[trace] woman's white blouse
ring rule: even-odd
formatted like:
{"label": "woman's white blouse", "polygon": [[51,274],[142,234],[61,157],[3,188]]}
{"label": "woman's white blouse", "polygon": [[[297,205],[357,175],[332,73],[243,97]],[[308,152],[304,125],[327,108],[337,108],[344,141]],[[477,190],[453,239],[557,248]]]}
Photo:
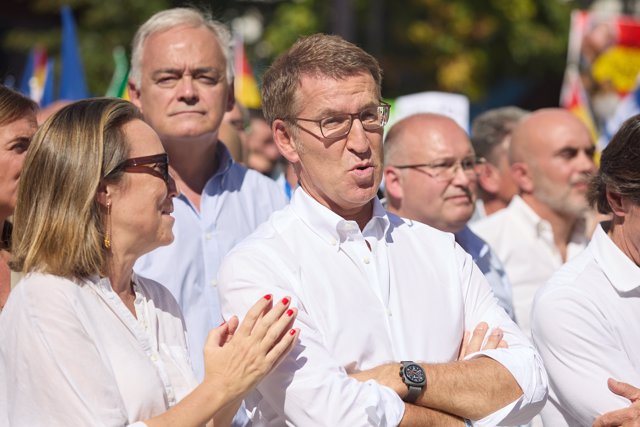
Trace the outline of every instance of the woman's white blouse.
{"label": "woman's white blouse", "polygon": [[136,318],[113,290],[108,279],[71,280],[56,276],[32,273],[24,278],[13,291],[0,317],[0,425],[22,426],[121,426],[142,421],[164,412],[191,391],[197,384],[189,360],[184,323],[179,307],[170,293],[158,283],[133,275]]}

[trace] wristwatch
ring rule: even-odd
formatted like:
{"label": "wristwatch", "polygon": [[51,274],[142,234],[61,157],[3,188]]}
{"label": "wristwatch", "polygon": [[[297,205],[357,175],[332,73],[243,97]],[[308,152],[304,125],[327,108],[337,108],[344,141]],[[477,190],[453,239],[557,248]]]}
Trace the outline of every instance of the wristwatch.
{"label": "wristwatch", "polygon": [[422,390],[426,387],[426,375],[424,369],[419,365],[412,361],[401,361],[400,376],[405,384],[408,386],[409,393],[404,400],[409,403],[415,403]]}

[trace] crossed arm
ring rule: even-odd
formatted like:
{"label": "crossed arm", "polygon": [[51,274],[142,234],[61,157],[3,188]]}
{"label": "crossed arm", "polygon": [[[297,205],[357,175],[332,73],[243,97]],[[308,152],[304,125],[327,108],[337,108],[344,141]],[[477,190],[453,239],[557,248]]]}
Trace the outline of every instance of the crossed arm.
{"label": "crossed arm", "polygon": [[[445,426],[463,426],[463,418],[480,419],[518,399],[522,394],[522,390],[510,372],[498,362],[488,357],[480,357],[469,360],[462,360],[468,355],[478,351],[507,347],[502,331],[497,327],[482,344],[488,331],[488,325],[482,321],[475,329],[472,335],[465,333],[458,361],[440,364],[421,364],[427,375],[427,386],[414,404],[406,404],[404,416],[400,425],[406,427],[428,423]],[[409,392],[399,375],[399,363],[390,363],[368,370],[350,375],[361,381],[372,379],[393,389],[403,400]]]}

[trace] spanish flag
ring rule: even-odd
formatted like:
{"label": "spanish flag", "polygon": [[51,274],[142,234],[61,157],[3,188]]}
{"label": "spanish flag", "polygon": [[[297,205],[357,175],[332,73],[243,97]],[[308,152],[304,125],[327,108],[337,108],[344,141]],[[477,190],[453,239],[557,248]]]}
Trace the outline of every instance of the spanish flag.
{"label": "spanish flag", "polygon": [[24,70],[20,87],[20,91],[26,96],[32,99],[41,107],[45,107],[54,101],[53,88],[53,77],[54,63],[53,59],[47,57],[47,52],[42,48],[36,47],[31,50]]}
{"label": "spanish flag", "polygon": [[235,70],[234,87],[234,93],[237,102],[246,108],[257,109],[261,109],[261,101],[259,89],[250,64],[245,54],[244,45],[242,38],[236,35],[234,50],[234,66]]}

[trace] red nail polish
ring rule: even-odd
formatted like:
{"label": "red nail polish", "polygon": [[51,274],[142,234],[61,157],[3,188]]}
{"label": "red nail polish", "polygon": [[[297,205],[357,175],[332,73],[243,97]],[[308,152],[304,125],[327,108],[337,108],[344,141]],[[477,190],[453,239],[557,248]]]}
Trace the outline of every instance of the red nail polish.
{"label": "red nail polish", "polygon": [[271,294],[266,294],[268,295],[264,295],[264,299],[268,300],[267,301],[271,300],[272,296]]}
{"label": "red nail polish", "polygon": [[289,332],[289,334],[293,336],[294,334],[295,336],[296,331],[295,329],[291,329]]}
{"label": "red nail polish", "polygon": [[282,299],[282,303],[283,305],[287,305],[289,303],[289,299],[285,297],[285,298]]}
{"label": "red nail polish", "polygon": [[286,315],[287,313],[287,316],[291,317],[293,315],[294,311],[292,309],[288,309],[290,310],[287,310]]}
{"label": "red nail polish", "polygon": [[226,320],[223,320],[222,324],[221,322],[219,326],[224,326],[222,325],[226,324]]}

